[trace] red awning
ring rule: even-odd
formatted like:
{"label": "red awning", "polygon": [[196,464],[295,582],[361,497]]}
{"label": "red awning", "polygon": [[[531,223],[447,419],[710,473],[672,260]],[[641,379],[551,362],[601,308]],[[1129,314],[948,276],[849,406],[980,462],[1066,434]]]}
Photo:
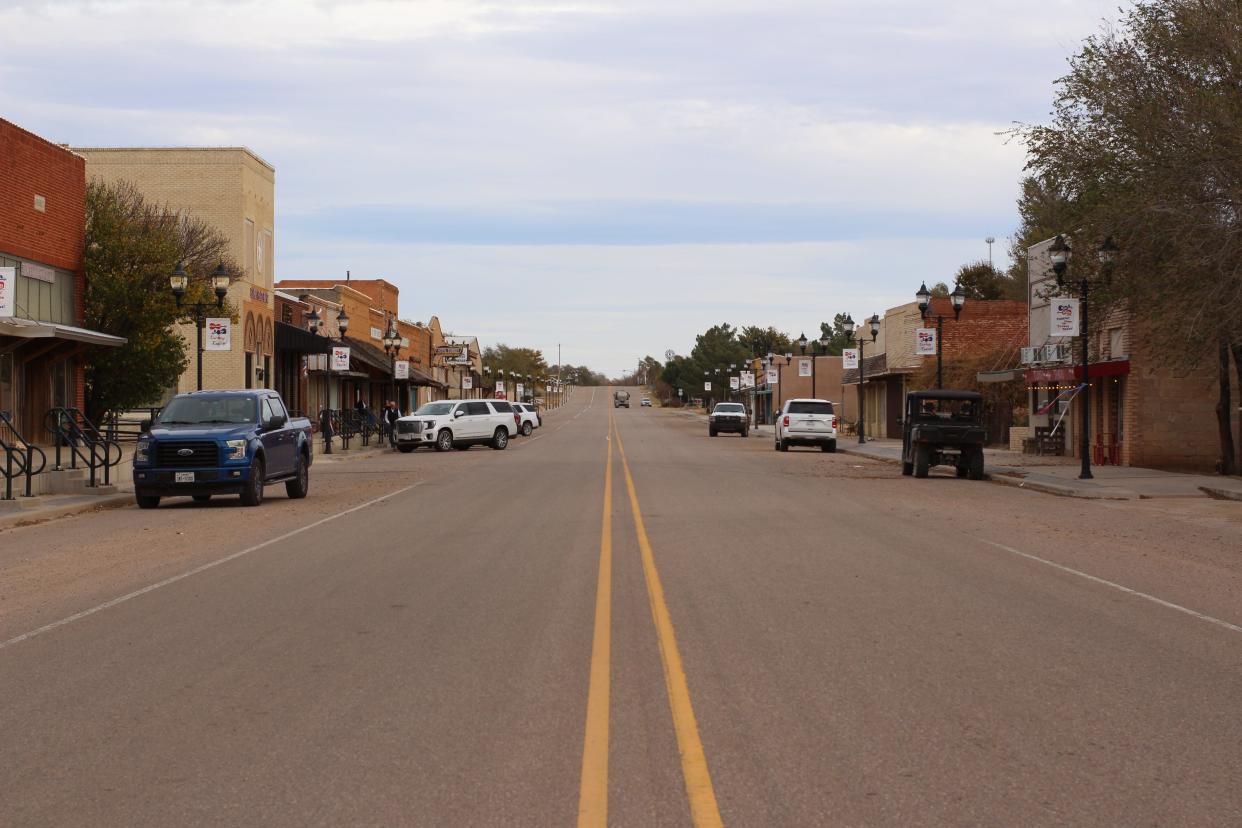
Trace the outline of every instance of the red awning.
{"label": "red awning", "polygon": [[[1036,368],[1026,369],[1025,378],[1028,384],[1066,382],[1081,381],[1083,374],[1082,365],[1051,368]],[[1130,359],[1124,359],[1090,364],[1090,374],[1092,378],[1126,375],[1130,372]]]}

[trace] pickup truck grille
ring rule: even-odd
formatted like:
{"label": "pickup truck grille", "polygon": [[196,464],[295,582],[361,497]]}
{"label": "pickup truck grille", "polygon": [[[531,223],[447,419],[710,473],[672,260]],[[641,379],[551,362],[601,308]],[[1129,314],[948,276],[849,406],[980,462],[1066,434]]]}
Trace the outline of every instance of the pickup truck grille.
{"label": "pickup truck grille", "polygon": [[183,468],[203,468],[219,466],[218,445],[212,441],[160,441],[156,443],[155,461],[157,466]]}
{"label": "pickup truck grille", "polygon": [[404,434],[416,434],[421,433],[423,426],[422,421],[405,421],[399,420],[397,423],[397,432]]}

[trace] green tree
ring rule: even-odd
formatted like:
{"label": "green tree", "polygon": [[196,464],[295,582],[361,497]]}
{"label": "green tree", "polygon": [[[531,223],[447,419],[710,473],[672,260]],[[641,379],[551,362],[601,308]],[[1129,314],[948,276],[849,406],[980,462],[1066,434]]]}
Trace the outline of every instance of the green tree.
{"label": "green tree", "polygon": [[790,336],[770,326],[764,327],[751,325],[742,327],[737,339],[750,355],[763,356],[769,353],[784,353],[789,352],[794,348]]}
{"label": "green tree", "polygon": [[959,285],[969,299],[991,300],[1008,299],[1015,300],[1025,299],[1026,287],[1026,278],[1016,279],[1009,274],[996,268],[989,262],[981,260],[962,265],[955,275],[955,284]]}
{"label": "green tree", "polygon": [[[97,421],[108,413],[155,402],[175,383],[188,364],[187,352],[193,348],[174,327],[184,312],[178,310],[167,280],[179,260],[190,277],[186,300],[215,304],[209,276],[221,263],[235,280],[241,274],[227,254],[228,240],[207,225],[163,206],[148,203],[132,184],[89,182],[86,197],[84,324],[91,329],[126,338],[127,344],[118,348],[94,348],[88,352],[85,389],[87,416]],[[233,315],[233,309],[226,306],[225,315]]]}
{"label": "green tree", "polygon": [[500,376],[499,371],[503,370],[505,378],[516,374],[524,377],[529,374],[533,377],[555,376],[554,372],[549,375],[549,369],[540,350],[529,348],[511,346],[501,343],[483,349],[482,364],[489,369],[493,381]]}
{"label": "green tree", "polygon": [[837,313],[831,323],[825,322],[820,323],[820,337],[828,337],[829,343],[825,353],[831,355],[841,355],[844,349],[850,346],[851,339],[845,330],[845,321],[848,315],[844,313]]}

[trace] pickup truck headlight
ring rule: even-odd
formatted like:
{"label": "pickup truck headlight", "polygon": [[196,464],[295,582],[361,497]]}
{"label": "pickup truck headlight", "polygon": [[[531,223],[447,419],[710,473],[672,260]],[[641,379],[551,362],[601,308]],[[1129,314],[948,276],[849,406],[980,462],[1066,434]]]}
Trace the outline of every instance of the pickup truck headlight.
{"label": "pickup truck headlight", "polygon": [[225,457],[226,460],[245,460],[247,453],[247,447],[248,441],[243,439],[237,440],[229,440],[225,441],[227,449]]}
{"label": "pickup truck headlight", "polygon": [[145,463],[149,462],[149,456],[151,441],[146,439],[141,439],[137,442],[135,451],[134,462],[139,463]]}

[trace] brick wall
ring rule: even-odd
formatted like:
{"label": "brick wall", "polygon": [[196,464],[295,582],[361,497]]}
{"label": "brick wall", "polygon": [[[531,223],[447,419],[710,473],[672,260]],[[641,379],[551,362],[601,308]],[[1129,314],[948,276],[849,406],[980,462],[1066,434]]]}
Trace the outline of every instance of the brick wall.
{"label": "brick wall", "polygon": [[[3,197],[0,201],[0,250],[19,256],[79,274],[81,270],[85,227],[85,160],[73,152],[51,143],[0,118],[0,178],[3,182]],[[42,196],[45,202],[44,212],[35,210],[35,196]]]}

